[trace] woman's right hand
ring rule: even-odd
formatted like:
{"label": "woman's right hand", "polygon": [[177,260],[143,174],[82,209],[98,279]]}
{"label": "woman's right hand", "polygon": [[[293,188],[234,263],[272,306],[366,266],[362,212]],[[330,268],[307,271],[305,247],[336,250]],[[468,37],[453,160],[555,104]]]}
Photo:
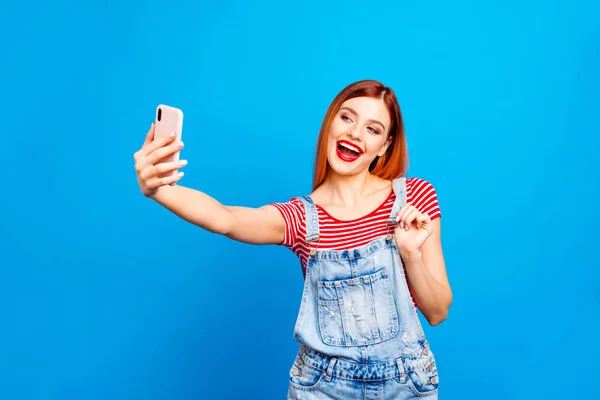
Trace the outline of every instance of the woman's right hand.
{"label": "woman's right hand", "polygon": [[183,177],[183,171],[173,175],[167,173],[181,168],[188,163],[184,160],[169,162],[161,162],[162,159],[180,150],[183,146],[183,142],[172,143],[175,137],[173,133],[171,137],[154,140],[155,124],[153,123],[146,136],[144,144],[138,151],[134,153],[135,168],[140,189],[145,197],[151,197],[155,195],[160,187],[173,184]]}

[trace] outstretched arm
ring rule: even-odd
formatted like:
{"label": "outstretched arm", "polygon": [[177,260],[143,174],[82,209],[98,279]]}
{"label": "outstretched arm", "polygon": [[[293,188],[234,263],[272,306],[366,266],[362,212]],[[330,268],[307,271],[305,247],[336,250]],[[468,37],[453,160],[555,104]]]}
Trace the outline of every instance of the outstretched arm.
{"label": "outstretched arm", "polygon": [[164,186],[151,198],[181,218],[208,231],[226,236],[237,241],[253,244],[277,244],[283,241],[285,230],[285,222],[281,214],[274,206],[268,205],[258,208],[253,208],[237,206],[225,206],[212,197],[197,190],[177,185],[175,186]]}
{"label": "outstretched arm", "polygon": [[168,156],[183,148],[183,143],[173,143],[175,137],[163,138],[154,140],[154,123],[147,134],[143,147],[134,154],[135,168],[140,189],[145,196],[152,199],[181,218],[211,232],[223,235],[238,241],[254,244],[278,244],[282,242],[285,234],[285,220],[279,211],[272,205],[267,205],[257,208],[224,205],[210,196],[200,191],[175,184],[181,178],[182,173],[171,175],[170,172],[186,166],[186,161],[161,162]]}

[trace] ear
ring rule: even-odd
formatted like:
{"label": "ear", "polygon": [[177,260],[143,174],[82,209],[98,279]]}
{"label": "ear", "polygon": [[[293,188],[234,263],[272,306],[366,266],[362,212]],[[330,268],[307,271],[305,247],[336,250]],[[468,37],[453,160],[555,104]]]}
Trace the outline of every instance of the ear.
{"label": "ear", "polygon": [[393,136],[389,135],[386,141],[378,153],[379,158],[380,157],[384,155],[391,144],[393,139]]}

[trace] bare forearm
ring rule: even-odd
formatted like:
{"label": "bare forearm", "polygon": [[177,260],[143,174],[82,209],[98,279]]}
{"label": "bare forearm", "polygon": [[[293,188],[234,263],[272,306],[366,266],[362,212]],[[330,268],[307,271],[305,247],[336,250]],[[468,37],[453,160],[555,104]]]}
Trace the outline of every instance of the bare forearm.
{"label": "bare forearm", "polygon": [[200,191],[182,186],[177,185],[173,186],[164,186],[151,198],[181,218],[195,225],[214,233],[223,234],[227,233],[228,215],[228,211],[226,207],[212,197]]}
{"label": "bare forearm", "polygon": [[419,308],[431,325],[436,325],[442,322],[447,316],[451,301],[451,292],[434,278],[426,267],[421,257],[421,253],[419,251],[409,254],[400,254],[404,263],[411,291]]}

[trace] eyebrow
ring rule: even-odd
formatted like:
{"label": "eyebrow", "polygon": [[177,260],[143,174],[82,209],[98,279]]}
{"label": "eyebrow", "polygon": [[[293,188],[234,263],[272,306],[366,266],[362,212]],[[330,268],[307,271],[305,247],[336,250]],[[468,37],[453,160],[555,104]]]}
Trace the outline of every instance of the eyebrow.
{"label": "eyebrow", "polygon": [[[355,115],[358,115],[358,113],[350,107],[345,106],[339,109],[342,110],[346,110]],[[374,124],[378,124],[383,128],[384,132],[386,128],[385,127],[382,123],[378,121],[373,119],[370,119],[366,122],[376,123]]]}

